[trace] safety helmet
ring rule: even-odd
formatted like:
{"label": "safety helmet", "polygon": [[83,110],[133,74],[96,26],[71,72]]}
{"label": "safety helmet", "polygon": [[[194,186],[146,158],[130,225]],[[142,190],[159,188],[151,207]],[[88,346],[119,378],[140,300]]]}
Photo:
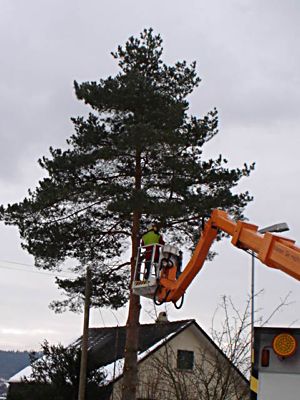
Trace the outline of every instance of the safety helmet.
{"label": "safety helmet", "polygon": [[158,226],[156,222],[152,222],[148,224],[147,227],[147,231],[149,231],[155,228],[155,227],[158,228]]}
{"label": "safety helmet", "polygon": [[149,231],[153,229],[154,228],[154,224],[152,222],[148,224],[147,227],[147,231]]}

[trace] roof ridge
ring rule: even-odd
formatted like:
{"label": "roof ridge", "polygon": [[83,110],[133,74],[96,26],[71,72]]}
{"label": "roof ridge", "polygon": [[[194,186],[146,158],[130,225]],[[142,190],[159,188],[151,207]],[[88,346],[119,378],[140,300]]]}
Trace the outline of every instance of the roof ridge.
{"label": "roof ridge", "polygon": [[[166,324],[177,324],[182,323],[195,322],[195,319],[187,319],[183,320],[167,321],[165,321],[156,322],[150,323],[141,324],[138,326],[142,327],[147,326],[152,326],[156,325],[160,326]],[[107,329],[126,328],[126,325],[114,325],[116,326],[102,327],[89,327],[89,330],[96,329],[94,330],[103,329],[103,330]]]}

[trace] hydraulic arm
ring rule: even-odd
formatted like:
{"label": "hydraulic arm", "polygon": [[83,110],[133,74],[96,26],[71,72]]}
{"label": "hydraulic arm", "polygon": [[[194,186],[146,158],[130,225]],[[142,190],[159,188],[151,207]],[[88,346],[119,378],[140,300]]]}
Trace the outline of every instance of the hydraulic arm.
{"label": "hydraulic arm", "polygon": [[235,222],[229,218],[226,212],[219,210],[214,210],[210,218],[205,225],[203,232],[192,256],[190,260],[180,276],[176,280],[176,266],[168,269],[162,270],[155,295],[156,300],[161,303],[166,301],[170,301],[175,303],[181,298],[192,281],[201,269],[204,263],[210,248],[219,231],[225,232],[232,237],[231,243],[241,249],[253,251],[257,256],[261,262],[270,267],[278,269],[299,280],[300,280],[300,249],[294,245],[295,241],[278,236],[267,232],[263,235],[258,232],[258,226],[241,221]]}

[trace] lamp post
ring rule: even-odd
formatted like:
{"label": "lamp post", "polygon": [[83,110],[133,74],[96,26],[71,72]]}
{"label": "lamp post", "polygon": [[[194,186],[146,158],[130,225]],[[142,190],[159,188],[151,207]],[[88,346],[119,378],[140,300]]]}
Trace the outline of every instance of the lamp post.
{"label": "lamp post", "polygon": [[[254,316],[255,312],[254,307],[254,299],[255,293],[254,289],[255,283],[255,254],[252,250],[251,255],[251,334],[253,339],[254,323]],[[258,233],[264,234],[267,232],[274,233],[278,233],[290,230],[286,222],[280,223],[269,226],[258,230]]]}

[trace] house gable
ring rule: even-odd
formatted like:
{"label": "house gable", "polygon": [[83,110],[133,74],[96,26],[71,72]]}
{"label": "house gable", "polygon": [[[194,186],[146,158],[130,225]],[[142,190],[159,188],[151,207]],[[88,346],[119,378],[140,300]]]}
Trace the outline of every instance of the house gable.
{"label": "house gable", "polygon": [[[188,373],[193,371],[194,365],[199,365],[200,361],[199,355],[204,354],[212,358],[217,354],[226,363],[226,368],[234,370],[237,379],[245,389],[249,386],[247,379],[241,374],[221,351],[212,340],[194,320],[184,320],[171,322],[166,321],[153,324],[145,324],[140,326],[138,359],[139,365],[139,379],[143,384],[139,388],[140,393],[139,396],[144,399],[151,398],[151,391],[145,392],[145,388],[149,387],[149,377],[153,371],[158,369],[160,360],[167,361],[174,371],[180,371]],[[124,352],[126,333],[126,327],[111,327],[107,328],[89,328],[89,352],[88,356],[90,368],[102,368],[107,375],[106,382],[106,388],[114,391],[114,400],[118,400],[120,396],[123,376],[124,356]],[[150,381],[151,385],[159,385],[160,375],[156,374],[156,381]],[[71,345],[81,346],[81,337]],[[22,376],[22,370],[18,375],[19,380]],[[177,363],[180,356],[183,361]],[[16,383],[17,380],[10,379]]]}
{"label": "house gable", "polygon": [[[230,382],[234,381],[235,389],[240,393],[247,394],[239,399],[246,398],[249,387],[249,382],[233,365],[195,321],[191,320],[187,325],[173,334],[163,340],[152,349],[139,355],[139,375],[138,398],[140,399],[165,398],[167,388],[172,386],[176,380],[182,383],[181,388],[186,384],[186,390],[198,386],[199,391],[201,384],[211,385],[209,377],[205,383],[205,374],[213,376],[214,372],[218,373],[219,383],[223,378],[226,382],[226,376],[230,370]],[[119,373],[114,381],[114,399],[119,400],[121,397],[121,390],[123,378],[122,373],[122,368],[120,368]],[[186,358],[183,364],[178,365],[178,357],[184,355]],[[172,397],[168,391],[168,398],[177,398],[173,392]],[[217,355],[217,365],[213,366],[216,359]],[[193,397],[191,392],[191,400],[199,397]],[[233,400],[239,397],[229,397]],[[215,371],[211,370],[215,367]]]}

